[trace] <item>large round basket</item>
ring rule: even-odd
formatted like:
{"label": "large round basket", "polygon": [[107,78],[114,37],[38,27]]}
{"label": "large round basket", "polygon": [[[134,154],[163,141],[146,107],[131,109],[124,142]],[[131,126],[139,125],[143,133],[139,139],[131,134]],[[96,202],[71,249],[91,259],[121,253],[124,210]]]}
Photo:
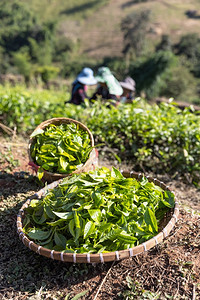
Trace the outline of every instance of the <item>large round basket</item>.
{"label": "large round basket", "polygon": [[[44,174],[42,180],[47,182],[50,183],[59,179],[70,176],[71,174],[78,173],[86,172],[94,170],[95,168],[98,164],[98,154],[97,149],[93,148],[90,154],[88,159],[82,167],[81,167],[69,174],[64,174],[48,172],[49,171],[44,170]],[[53,118],[43,122],[39,125],[38,125],[34,131],[38,129],[43,129],[47,127],[47,126],[51,124],[58,125],[72,123],[79,125],[79,127],[88,132],[91,142],[91,146],[94,147],[94,139],[92,134],[91,132],[85,125],[80,122],[73,119],[67,118]],[[30,149],[32,144],[34,140],[34,138],[30,138],[28,148],[29,164],[36,173],[39,167],[40,166],[36,165],[31,156]]]}
{"label": "large round basket", "polygon": [[[175,196],[175,207],[170,211],[166,214],[161,223],[160,228],[160,232],[155,236],[149,240],[139,245],[129,249],[106,253],[94,254],[90,254],[68,253],[50,250],[39,245],[30,240],[24,233],[22,229],[23,225],[24,210],[30,203],[31,199],[40,199],[45,194],[46,190],[49,190],[57,186],[61,180],[59,180],[48,185],[35,194],[29,199],[26,201],[19,211],[17,218],[17,230],[20,238],[24,245],[28,247],[32,250],[41,255],[52,259],[59,260],[64,262],[81,263],[101,263],[108,262],[125,259],[130,257],[135,256],[144,252],[159,244],[163,239],[167,237],[174,226],[178,219],[179,211],[179,206]],[[154,183],[159,186],[164,190],[170,191],[169,187],[162,182],[152,177],[146,176],[149,181]],[[139,173],[131,172],[121,172],[126,177],[132,177],[138,179],[142,178],[143,174]]]}

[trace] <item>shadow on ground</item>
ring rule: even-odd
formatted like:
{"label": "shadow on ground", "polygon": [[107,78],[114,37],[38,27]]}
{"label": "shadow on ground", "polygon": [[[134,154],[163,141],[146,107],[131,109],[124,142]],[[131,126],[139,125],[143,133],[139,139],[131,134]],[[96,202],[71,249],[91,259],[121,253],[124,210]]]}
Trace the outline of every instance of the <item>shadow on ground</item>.
{"label": "shadow on ground", "polygon": [[85,11],[91,9],[96,6],[99,2],[98,0],[95,1],[91,3],[87,3],[73,7],[73,8],[62,11],[61,10],[61,14],[65,14],[69,15],[72,14],[79,13],[81,12],[82,14],[84,10]]}
{"label": "shadow on ground", "polygon": [[18,193],[25,193],[29,191],[35,190],[36,192],[39,188],[43,188],[41,184],[35,176],[31,175],[27,172],[22,172],[24,171],[19,172],[9,173],[0,171],[0,197],[6,197],[17,194]]}
{"label": "shadow on ground", "polygon": [[147,2],[150,0],[132,0],[130,1],[129,1],[121,5],[122,9],[128,8],[133,5],[143,2]]}

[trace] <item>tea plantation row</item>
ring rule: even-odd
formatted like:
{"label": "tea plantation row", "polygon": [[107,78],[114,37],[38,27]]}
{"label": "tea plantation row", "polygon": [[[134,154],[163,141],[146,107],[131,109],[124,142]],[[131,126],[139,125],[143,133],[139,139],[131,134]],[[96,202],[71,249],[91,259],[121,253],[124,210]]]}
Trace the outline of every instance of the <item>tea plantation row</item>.
{"label": "tea plantation row", "polygon": [[17,88],[13,89],[7,89],[0,88],[0,110],[1,122],[5,125],[11,128],[17,127],[17,133],[22,134],[26,136],[30,134],[33,129],[44,120],[55,117],[66,117],[78,120],[85,124],[92,132],[94,136],[96,144],[101,144],[99,150],[105,146],[112,149],[119,160],[130,160],[137,170],[149,170],[155,173],[161,173],[166,172],[172,174],[179,174],[189,176],[197,186],[199,185],[200,179],[200,116],[199,112],[191,112],[188,107],[183,111],[179,109],[172,103],[167,104],[163,103],[159,106],[155,104],[151,105],[146,101],[138,98],[131,104],[121,104],[117,108],[98,101],[92,104],[86,102],[85,107],[68,104],[64,104],[67,96],[64,92],[44,91],[39,91],[33,92]]}

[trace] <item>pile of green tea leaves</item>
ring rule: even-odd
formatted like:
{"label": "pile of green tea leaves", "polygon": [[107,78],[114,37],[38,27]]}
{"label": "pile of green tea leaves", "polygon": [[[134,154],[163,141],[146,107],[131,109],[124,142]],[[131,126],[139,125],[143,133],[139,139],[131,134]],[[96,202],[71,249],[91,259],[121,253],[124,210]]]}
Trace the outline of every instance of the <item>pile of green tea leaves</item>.
{"label": "pile of green tea leaves", "polygon": [[36,243],[49,249],[68,252],[87,253],[96,253],[113,251],[126,249],[137,245],[155,236],[159,230],[159,222],[163,216],[169,209],[174,207],[174,195],[169,191],[165,191],[151,182],[144,177],[139,181],[134,178],[125,178],[120,171],[113,167],[112,170],[103,167],[87,173],[75,174],[69,178],[65,178],[57,187],[51,190],[41,199],[33,199],[28,207],[25,211],[25,218],[23,224],[23,231],[30,239],[35,241]]}
{"label": "pile of green tea leaves", "polygon": [[74,171],[79,168],[85,163],[88,158],[92,148],[91,145],[91,141],[88,132],[84,130],[74,123],[67,124],[62,124],[57,126],[53,124],[51,124],[44,129],[36,129],[30,137],[34,139],[30,149],[31,156],[36,164],[40,166],[40,168],[53,173],[64,173],[68,174]]}

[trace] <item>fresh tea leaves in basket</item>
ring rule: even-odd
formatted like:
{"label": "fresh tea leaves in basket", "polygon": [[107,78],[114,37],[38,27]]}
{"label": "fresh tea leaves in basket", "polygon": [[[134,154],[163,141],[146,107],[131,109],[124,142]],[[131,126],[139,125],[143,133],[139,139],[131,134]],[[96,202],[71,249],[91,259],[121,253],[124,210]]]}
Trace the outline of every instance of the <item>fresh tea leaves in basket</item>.
{"label": "fresh tea leaves in basket", "polygon": [[34,199],[25,210],[25,218],[23,224],[23,230],[26,235],[40,245],[46,248],[60,251],[82,253],[103,253],[127,249],[142,243],[150,239],[158,233],[159,229],[159,223],[167,211],[175,206],[174,193],[164,190],[143,176],[141,180],[133,178],[127,178],[122,175],[120,171],[113,167],[112,170],[103,167],[87,173],[75,174],[68,178],[63,179],[57,187],[47,192],[45,196],[40,200]]}
{"label": "fresh tea leaves in basket", "polygon": [[44,129],[38,128],[40,129],[35,130],[31,136],[33,138],[33,142],[30,149],[31,156],[35,163],[40,166],[38,173],[42,176],[42,169],[54,173],[69,174],[82,166],[86,162],[92,149],[91,142],[88,132],[79,127],[79,125],[74,123],[70,123],[68,124],[64,124],[58,125],[50,124]]}

